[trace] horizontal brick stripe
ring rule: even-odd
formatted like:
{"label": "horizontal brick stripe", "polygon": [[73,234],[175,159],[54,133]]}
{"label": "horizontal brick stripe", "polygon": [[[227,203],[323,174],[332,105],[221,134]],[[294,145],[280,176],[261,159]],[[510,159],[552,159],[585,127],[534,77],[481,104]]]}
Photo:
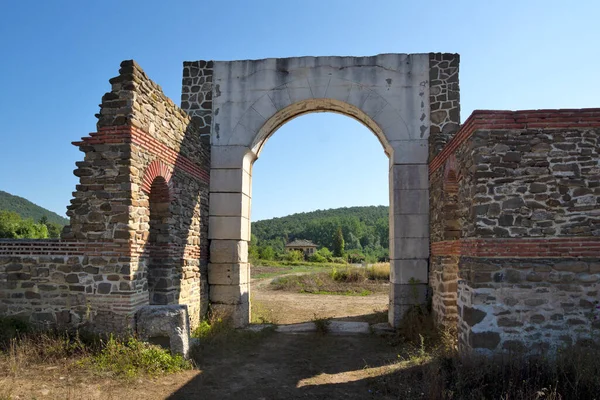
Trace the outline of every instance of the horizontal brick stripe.
{"label": "horizontal brick stripe", "polygon": [[430,175],[442,166],[450,155],[454,153],[457,148],[477,130],[485,129],[489,130],[500,129],[555,129],[600,127],[600,109],[589,108],[591,109],[570,109],[503,111],[481,110],[475,110],[444,148],[429,164],[429,171]]}
{"label": "horizontal brick stripe", "polygon": [[132,143],[141,147],[155,155],[164,162],[206,183],[209,183],[209,172],[202,169],[191,160],[160,142],[142,130],[135,127],[125,126],[119,126],[115,127],[106,127],[100,128],[98,132],[91,133],[80,141],[72,142],[76,146],[80,146],[100,144],[113,144]]}
{"label": "horizontal brick stripe", "polygon": [[513,258],[551,258],[600,257],[600,238],[594,237],[562,237],[558,238],[503,238],[469,239],[435,242],[431,244],[431,256],[441,256],[456,255],[474,257]]}
{"label": "horizontal brick stripe", "polygon": [[126,242],[121,243],[97,241],[91,242],[84,242],[54,239],[40,240],[25,240],[0,240],[0,256],[6,257],[13,256],[111,256],[128,257],[130,253],[130,245]]}

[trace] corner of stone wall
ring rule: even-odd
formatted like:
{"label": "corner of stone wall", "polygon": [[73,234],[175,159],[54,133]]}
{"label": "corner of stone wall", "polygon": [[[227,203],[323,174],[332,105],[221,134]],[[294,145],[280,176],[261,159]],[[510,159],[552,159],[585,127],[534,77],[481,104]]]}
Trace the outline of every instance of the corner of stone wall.
{"label": "corner of stone wall", "polygon": [[459,77],[459,68],[460,58],[459,54],[441,53],[429,53],[429,68],[430,74],[429,78],[430,94],[430,121],[431,119],[429,142],[429,156],[430,162],[440,152],[458,130],[460,125],[460,100]]}

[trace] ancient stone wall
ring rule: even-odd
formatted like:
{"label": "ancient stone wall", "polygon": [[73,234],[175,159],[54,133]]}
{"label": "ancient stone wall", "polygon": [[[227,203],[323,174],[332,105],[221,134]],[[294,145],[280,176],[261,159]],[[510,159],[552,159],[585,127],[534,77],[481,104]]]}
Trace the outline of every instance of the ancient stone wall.
{"label": "ancient stone wall", "polygon": [[72,324],[88,323],[92,329],[103,331],[121,331],[131,328],[136,310],[147,304],[188,304],[192,326],[197,324],[208,303],[207,271],[208,257],[208,190],[210,159],[209,142],[200,135],[205,127],[201,121],[193,120],[163,94],[159,86],[152,82],[134,61],[126,61],[121,64],[120,75],[110,80],[113,89],[104,95],[98,117],[98,131],[75,143],[85,154],[84,161],[78,163],[74,174],[80,177],[68,214],[72,223],[63,231],[62,240],[37,242],[1,241],[0,284],[4,286],[1,313],[16,314],[49,324]]}
{"label": "ancient stone wall", "polygon": [[[597,322],[600,249],[600,145],[598,141],[600,109],[581,110],[497,111],[476,111],[437,157],[430,162],[431,196],[430,202],[432,239],[430,279],[438,297],[434,293],[434,311],[443,314],[443,300],[450,297],[450,287],[442,285],[454,271],[458,272],[457,299],[459,340],[461,349],[481,352],[514,351],[530,352],[557,348],[561,345],[590,340],[599,327]],[[445,184],[444,175],[457,179],[457,186]],[[458,240],[453,232],[454,226],[459,228]],[[457,201],[453,204],[453,193],[455,189]],[[449,166],[455,170],[447,173]]]}
{"label": "ancient stone wall", "polygon": [[429,53],[429,85],[430,121],[429,152],[430,160],[437,155],[458,130],[460,123],[460,102],[459,79],[459,68],[460,58],[459,54],[441,53]]}

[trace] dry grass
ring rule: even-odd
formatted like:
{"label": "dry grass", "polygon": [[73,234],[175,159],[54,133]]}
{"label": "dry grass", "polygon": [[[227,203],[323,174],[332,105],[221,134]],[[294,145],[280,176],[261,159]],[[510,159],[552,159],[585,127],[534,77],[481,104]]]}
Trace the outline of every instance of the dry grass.
{"label": "dry grass", "polygon": [[390,275],[390,263],[388,262],[386,263],[379,263],[371,264],[366,267],[366,272],[369,280],[376,280],[389,281]]}
{"label": "dry grass", "polygon": [[0,375],[9,376],[16,376],[32,368],[47,367],[58,368],[62,370],[92,373],[100,372],[107,376],[127,379],[144,375],[154,375],[179,371],[192,368],[192,364],[186,361],[180,355],[171,355],[169,351],[153,345],[139,341],[135,337],[121,338],[111,337],[104,339],[99,336],[83,332],[53,331],[42,331],[24,327],[23,323],[3,319],[2,324],[17,327],[15,329],[4,331],[3,339],[0,345]]}
{"label": "dry grass", "polygon": [[354,295],[365,296],[377,292],[387,292],[388,288],[387,283],[389,280],[389,265],[380,264],[369,267],[351,267],[335,268],[329,272],[319,272],[307,274],[283,276],[275,279],[271,282],[271,287],[276,290],[282,290],[301,293],[324,294]]}

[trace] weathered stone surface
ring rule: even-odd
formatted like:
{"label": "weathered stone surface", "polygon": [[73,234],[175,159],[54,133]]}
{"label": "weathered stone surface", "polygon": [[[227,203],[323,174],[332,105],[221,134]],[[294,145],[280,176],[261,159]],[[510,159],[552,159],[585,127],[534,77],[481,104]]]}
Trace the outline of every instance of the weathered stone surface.
{"label": "weathered stone surface", "polygon": [[155,305],[143,307],[137,312],[137,321],[136,330],[141,340],[153,342],[160,342],[162,338],[168,338],[169,347],[172,353],[180,354],[187,358],[189,353],[190,330],[188,310],[186,305]]}
{"label": "weathered stone surface", "polygon": [[498,332],[490,331],[484,332],[471,332],[469,335],[470,341],[469,345],[473,348],[480,348],[492,350],[496,349],[501,340],[500,334]]}

